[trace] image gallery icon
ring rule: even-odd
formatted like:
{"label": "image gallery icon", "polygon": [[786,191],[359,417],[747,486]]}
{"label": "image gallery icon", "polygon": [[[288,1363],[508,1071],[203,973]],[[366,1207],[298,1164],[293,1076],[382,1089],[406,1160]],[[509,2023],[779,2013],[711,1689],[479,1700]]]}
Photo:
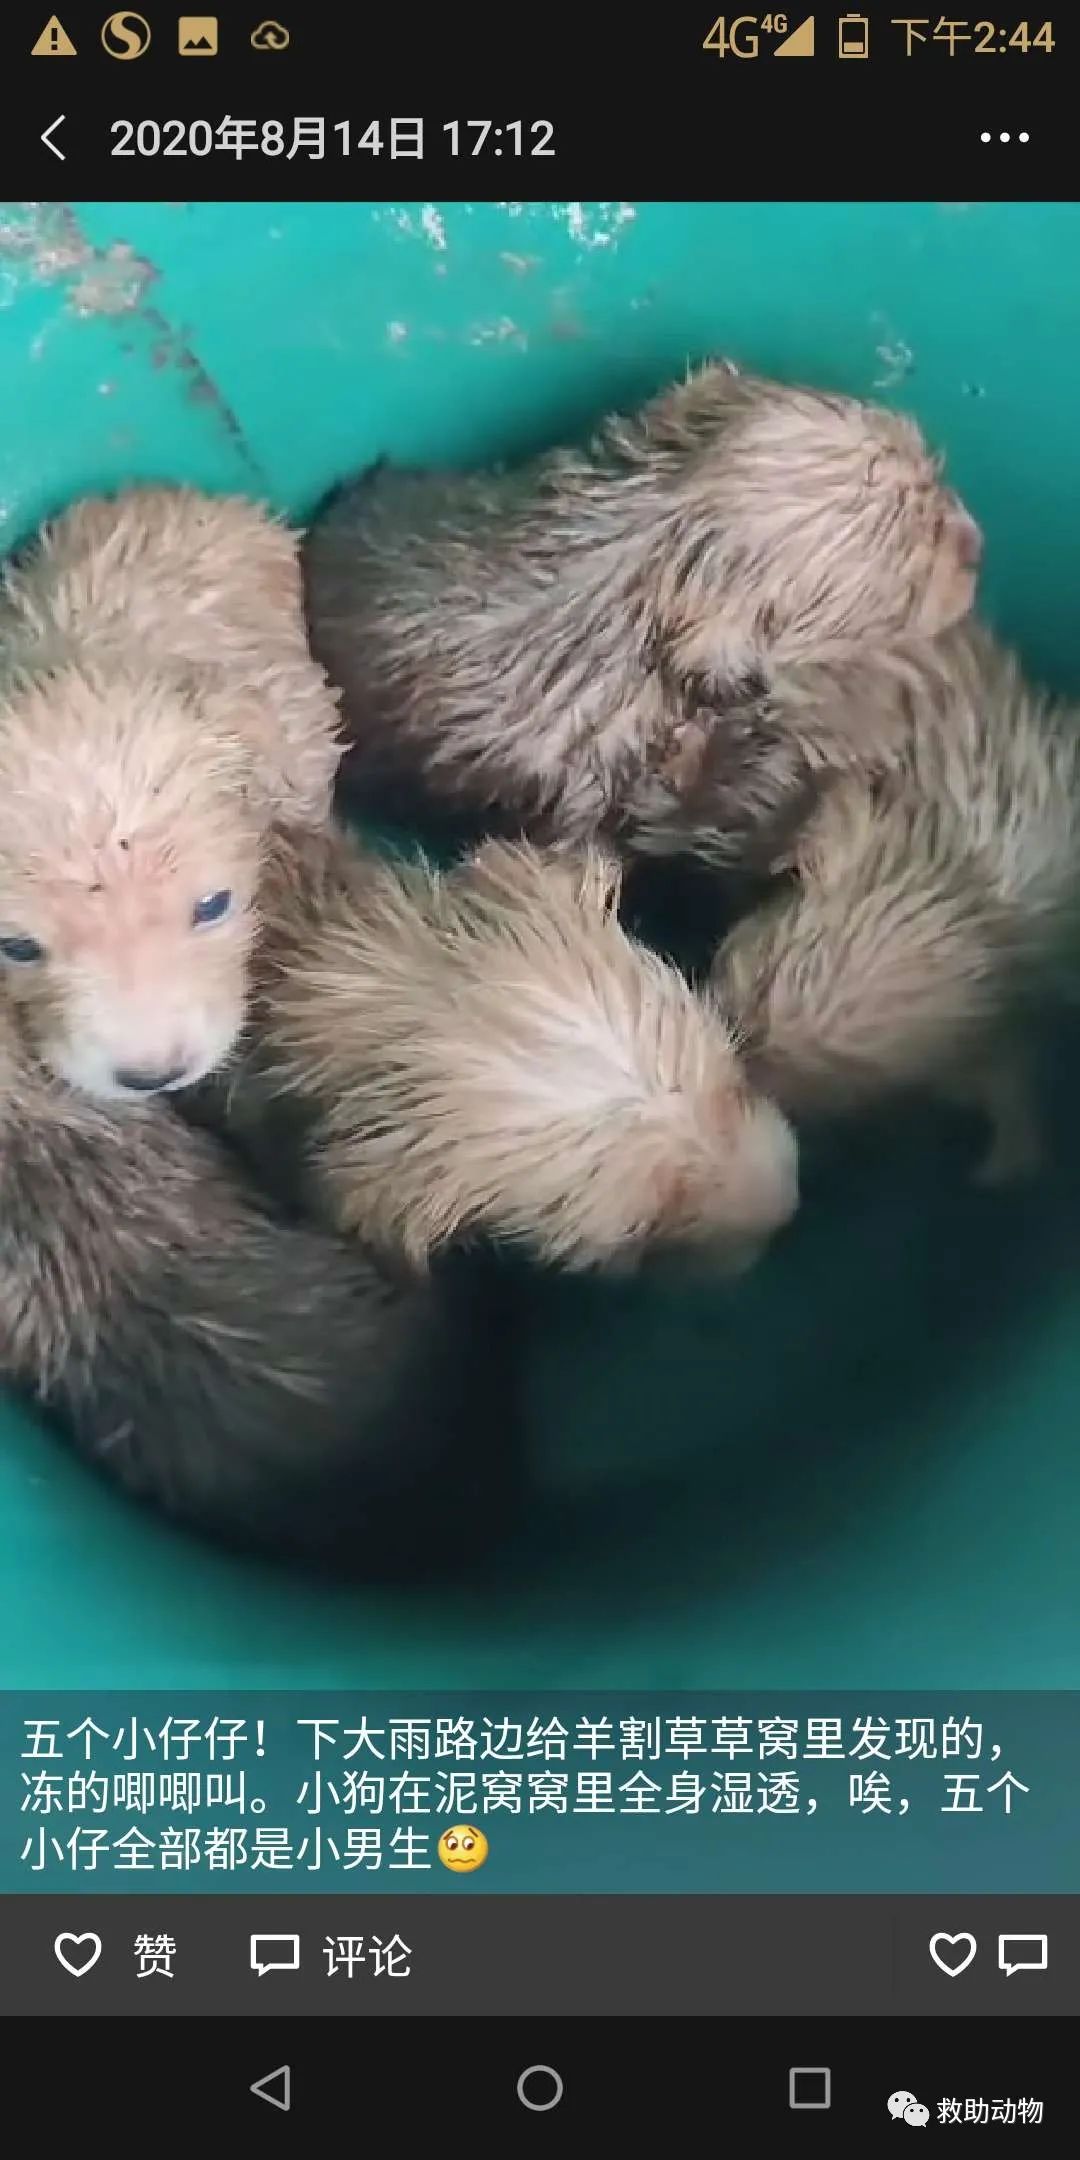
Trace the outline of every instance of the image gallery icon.
{"label": "image gallery icon", "polygon": [[219,42],[219,24],[217,16],[180,16],[178,24],[178,50],[181,55],[187,57],[211,57],[217,55]]}

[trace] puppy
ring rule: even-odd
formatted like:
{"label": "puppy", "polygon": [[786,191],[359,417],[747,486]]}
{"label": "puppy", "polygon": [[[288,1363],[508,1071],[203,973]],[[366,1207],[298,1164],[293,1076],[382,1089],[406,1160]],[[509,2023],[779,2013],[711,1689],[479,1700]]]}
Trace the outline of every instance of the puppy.
{"label": "puppy", "polygon": [[734,866],[775,845],[813,799],[795,708],[771,694],[779,672],[914,634],[931,637],[966,614],[974,597],[981,538],[910,421],[849,398],[771,383],[725,363],[708,365],[651,401],[638,416],[610,418],[585,454],[559,450],[514,473],[416,472],[379,465],[335,495],[319,511],[301,549],[305,600],[314,651],[341,690],[351,749],[342,774],[363,802],[402,814],[416,794],[548,841],[608,834],[632,849],[648,827],[650,845],[681,846],[671,809],[707,764],[715,853]]}
{"label": "puppy", "polygon": [[1039,1016],[1058,997],[1075,993],[1080,923],[1080,727],[1077,712],[1025,684],[1018,662],[979,624],[951,631],[902,678],[870,667],[849,680],[849,697],[862,706],[907,713],[907,748],[895,772],[883,780],[848,775],[831,786],[790,856],[793,883],[732,930],[717,955],[713,981],[757,1078],[796,1119],[859,1109],[896,1090],[917,1088],[982,1106],[994,1136],[979,1175],[992,1183],[1033,1170],[1042,1154],[1028,1068]]}
{"label": "puppy", "polygon": [[58,1076],[100,1098],[130,1098],[191,1083],[225,1058],[242,1024],[262,850],[275,817],[299,826],[327,819],[340,747],[336,700],[305,646],[295,537],[255,506],[181,490],[137,489],[113,501],[86,501],[57,519],[5,578],[0,604],[0,962],[41,1058]]}
{"label": "puppy", "polygon": [[774,1108],[748,1086],[719,1013],[668,966],[629,940],[617,921],[618,872],[599,854],[548,859],[527,843],[493,842],[450,872],[364,856],[346,833],[281,835],[265,880],[257,998],[240,1096],[283,1096],[287,1118],[306,1103],[315,1201],[336,1225],[421,1269],[443,1248],[476,1232],[521,1247],[534,1258],[573,1270],[630,1267],[652,1245],[705,1248],[723,1269],[746,1266],[797,1207],[796,1152],[790,1128]]}
{"label": "puppy", "polygon": [[374,1576],[451,1569],[507,1524],[515,1486],[510,1317],[496,1283],[456,1274],[406,1286],[392,1284],[354,1243],[280,1220],[244,1183],[216,1141],[190,1130],[166,1103],[103,1105],[65,1087],[32,1057],[11,1000],[0,996],[0,1375],[51,1421],[93,1468],[134,1498],[230,1546]]}

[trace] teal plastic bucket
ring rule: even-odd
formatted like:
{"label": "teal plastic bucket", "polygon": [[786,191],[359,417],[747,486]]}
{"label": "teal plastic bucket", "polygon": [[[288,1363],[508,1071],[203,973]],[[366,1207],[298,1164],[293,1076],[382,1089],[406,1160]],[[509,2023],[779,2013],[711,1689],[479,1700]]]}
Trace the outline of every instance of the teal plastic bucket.
{"label": "teal plastic bucket", "polygon": [[[527,1383],[532,1446],[562,1523],[466,1599],[334,1591],[227,1558],[128,1508],[12,1406],[0,1414],[0,1629],[5,1681],[31,1687],[233,1687],[1056,1688],[1080,1682],[1080,1207],[1064,1062],[1057,1172],[1037,1191],[1004,1199],[974,1192],[952,1136],[898,1127],[888,1146],[853,1141],[843,1166],[811,1182],[801,1218],[757,1273],[728,1294],[548,1281],[539,1285]],[[1080,471],[1074,388],[1080,340],[1080,206],[1072,204],[140,204],[0,205],[0,502],[7,545],[77,494],[147,477],[248,491],[301,516],[331,481],[383,451],[409,460],[505,458],[574,435],[606,408],[640,398],[709,351],[909,408],[938,446],[988,537],[984,606],[1037,672],[1073,688],[1080,678],[1074,547]]]}

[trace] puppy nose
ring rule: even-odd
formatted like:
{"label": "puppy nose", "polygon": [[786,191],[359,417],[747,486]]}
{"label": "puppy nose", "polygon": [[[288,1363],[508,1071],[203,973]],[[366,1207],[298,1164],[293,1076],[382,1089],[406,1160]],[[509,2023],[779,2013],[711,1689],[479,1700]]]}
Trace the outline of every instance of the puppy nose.
{"label": "puppy nose", "polygon": [[132,1068],[115,1068],[114,1077],[117,1084],[126,1090],[149,1093],[166,1089],[182,1078],[185,1069],[182,1065],[164,1069],[155,1070]]}

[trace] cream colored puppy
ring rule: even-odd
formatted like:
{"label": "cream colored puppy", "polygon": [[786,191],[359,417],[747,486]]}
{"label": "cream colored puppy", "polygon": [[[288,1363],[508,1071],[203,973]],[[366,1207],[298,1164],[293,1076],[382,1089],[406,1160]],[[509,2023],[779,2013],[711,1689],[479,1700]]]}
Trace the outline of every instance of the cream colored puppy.
{"label": "cream colored puppy", "polygon": [[336,701],[305,645],[294,534],[254,505],[190,491],[148,488],[77,505],[52,523],[6,575],[0,606],[0,961],[39,1055],[61,1078],[100,1097],[143,1094],[191,1084],[226,1057],[242,1024],[262,853],[273,820],[318,824],[327,818],[339,753]]}
{"label": "cream colored puppy", "polygon": [[[911,420],[850,397],[779,383],[716,362],[662,392],[636,413],[611,416],[585,451],[553,450],[517,471],[410,471],[382,462],[336,492],[318,511],[301,549],[311,645],[340,689],[351,748],[342,773],[370,807],[413,799],[573,843],[605,833],[625,847],[685,852],[681,797],[709,782],[708,854],[729,867],[757,857],[804,812],[809,780],[798,699],[772,695],[779,679],[809,663],[842,660],[906,636],[933,637],[972,608],[982,538]],[[841,732],[830,746],[836,762],[860,751]]]}
{"label": "cream colored puppy", "polygon": [[1026,684],[1017,660],[978,624],[955,630],[901,675],[871,668],[852,673],[846,692],[873,725],[907,713],[907,748],[895,774],[877,781],[850,776],[831,786],[792,855],[792,887],[738,924],[719,950],[714,985],[743,1042],[756,1077],[796,1119],[852,1111],[899,1090],[926,1090],[983,1107],[994,1136],[980,1175],[993,1182],[1031,1171],[1041,1159],[1041,1143],[1030,1091],[1029,1062],[1049,1000],[1076,994],[1080,953],[1080,713]]}
{"label": "cream colored puppy", "polygon": [[480,1231],[569,1269],[626,1268],[653,1245],[705,1248],[722,1269],[742,1269],[795,1211],[798,1197],[796,1149],[787,1121],[748,1082],[718,1008],[694,995],[680,975],[627,936],[617,920],[618,872],[602,855],[551,859],[526,844],[491,843],[451,873],[366,858],[345,833],[279,835],[264,887],[259,999],[252,1033],[252,1058],[290,1110],[306,1104],[315,1192],[332,1222],[421,1268],[438,1249]]}
{"label": "cream colored puppy", "polygon": [[240,1171],[234,1153],[191,1130],[163,1099],[121,1105],[96,1101],[47,1074],[28,1048],[17,1013],[0,989],[0,1380],[40,1413],[100,1475],[129,1495],[227,1544],[371,1577],[452,1571],[505,1531],[516,1494],[519,1456],[514,1305],[497,1279],[466,1266],[396,1285],[356,1243],[281,1217]]}

